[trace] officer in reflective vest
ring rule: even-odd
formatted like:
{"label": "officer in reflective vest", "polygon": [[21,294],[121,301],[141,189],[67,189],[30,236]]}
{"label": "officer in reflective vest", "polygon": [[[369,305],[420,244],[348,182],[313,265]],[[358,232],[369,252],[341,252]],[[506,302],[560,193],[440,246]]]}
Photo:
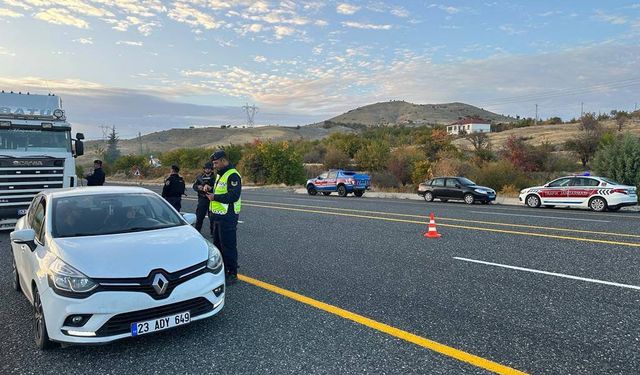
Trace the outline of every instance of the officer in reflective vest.
{"label": "officer in reflective vest", "polygon": [[241,177],[239,173],[229,161],[226,154],[223,150],[219,150],[210,156],[217,173],[212,193],[206,194],[210,201],[209,209],[210,211],[210,219],[213,223],[213,237],[214,245],[220,249],[222,253],[226,272],[226,278],[228,283],[234,283],[237,279],[237,241],[236,232],[239,214],[241,209]]}

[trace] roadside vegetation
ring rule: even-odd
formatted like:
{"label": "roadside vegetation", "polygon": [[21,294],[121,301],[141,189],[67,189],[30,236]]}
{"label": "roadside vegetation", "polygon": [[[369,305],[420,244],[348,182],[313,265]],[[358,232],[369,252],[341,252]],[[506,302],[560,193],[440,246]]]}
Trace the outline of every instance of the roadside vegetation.
{"label": "roadside vegetation", "polygon": [[[543,183],[558,176],[589,171],[631,185],[640,185],[640,136],[625,132],[625,125],[632,121],[640,121],[640,111],[632,113],[614,111],[606,115],[585,114],[579,121],[580,135],[560,145],[542,141],[532,145],[527,138],[512,134],[498,149],[492,145],[486,133],[465,134],[455,137],[448,135],[443,127],[423,127],[395,126],[364,128],[358,133],[334,133],[322,140],[270,141],[256,141],[242,145],[228,145],[223,147],[247,183],[298,185],[330,168],[341,168],[364,171],[371,174],[374,189],[390,191],[413,192],[419,183],[435,176],[450,175],[466,176],[479,184],[491,187],[503,195],[516,195],[521,188]],[[177,149],[157,155],[163,167],[155,168],[148,163],[149,155],[120,155],[117,151],[117,135],[114,129],[105,150],[99,150],[107,162],[107,174],[131,178],[135,170],[139,170],[143,178],[162,178],[171,164],[181,166],[181,174],[189,180],[196,176],[215,149],[193,148]],[[515,123],[495,126],[492,130],[497,132],[517,128],[533,126],[533,119],[519,119]],[[555,117],[538,123],[551,125],[562,123],[560,118]],[[462,149],[452,143],[461,137],[469,147]],[[615,121],[615,128],[601,126],[604,120]]]}

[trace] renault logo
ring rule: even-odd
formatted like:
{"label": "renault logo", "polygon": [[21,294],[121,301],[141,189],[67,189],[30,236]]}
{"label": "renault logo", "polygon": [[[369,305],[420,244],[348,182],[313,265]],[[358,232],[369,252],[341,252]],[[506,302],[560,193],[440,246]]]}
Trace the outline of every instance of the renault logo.
{"label": "renault logo", "polygon": [[168,280],[161,274],[156,274],[153,279],[152,286],[158,295],[162,295],[166,292],[168,285]]}

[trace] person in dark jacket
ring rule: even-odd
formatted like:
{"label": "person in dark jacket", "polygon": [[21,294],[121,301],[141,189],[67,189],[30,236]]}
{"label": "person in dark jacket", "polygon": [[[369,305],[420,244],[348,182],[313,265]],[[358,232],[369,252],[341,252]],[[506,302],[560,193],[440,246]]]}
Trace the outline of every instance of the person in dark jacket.
{"label": "person in dark jacket", "polygon": [[171,174],[165,179],[163,188],[162,193],[162,197],[168,202],[179,212],[181,208],[181,202],[182,196],[185,192],[185,183],[183,178],[179,174],[179,167],[176,165],[171,165]]}
{"label": "person in dark jacket", "polygon": [[102,168],[102,160],[94,160],[94,169],[93,173],[85,175],[85,177],[87,180],[87,186],[102,186],[105,181],[105,174]]}
{"label": "person in dark jacket", "polygon": [[[197,218],[195,226],[196,230],[201,231],[205,216],[208,216],[210,202],[207,197],[207,193],[212,192],[215,180],[215,176],[213,173],[213,165],[210,161],[204,164],[203,174],[198,175],[192,187],[197,193],[198,197],[196,212],[196,216]],[[213,222],[210,217],[209,221],[210,227],[210,235],[213,235]]]}
{"label": "person in dark jacket", "polygon": [[241,207],[241,176],[235,168],[229,161],[224,151],[220,150],[212,154],[211,158],[217,174],[212,193],[206,194],[210,201],[209,214],[214,226],[213,237],[214,245],[222,252],[226,275],[227,282],[231,284],[237,280],[237,238],[236,233],[238,220]]}

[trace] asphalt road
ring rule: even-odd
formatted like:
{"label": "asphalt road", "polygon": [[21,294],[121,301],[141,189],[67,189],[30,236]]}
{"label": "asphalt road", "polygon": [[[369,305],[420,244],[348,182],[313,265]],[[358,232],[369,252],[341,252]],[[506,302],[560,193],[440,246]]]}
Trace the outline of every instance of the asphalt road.
{"label": "asphalt road", "polygon": [[[315,197],[294,194],[289,190],[245,190],[238,234],[241,281],[227,289],[226,307],[221,315],[174,330],[97,347],[71,347],[44,353],[34,349],[31,328],[31,308],[24,296],[11,291],[8,233],[0,234],[0,314],[5,322],[0,329],[0,373],[84,373],[109,374],[138,373],[437,373],[450,374],[518,371],[555,374],[640,373],[640,212],[594,213],[588,211],[460,204],[363,198]],[[429,212],[435,213],[441,239],[423,238]],[[194,212],[193,196],[183,201],[183,211]]]}

